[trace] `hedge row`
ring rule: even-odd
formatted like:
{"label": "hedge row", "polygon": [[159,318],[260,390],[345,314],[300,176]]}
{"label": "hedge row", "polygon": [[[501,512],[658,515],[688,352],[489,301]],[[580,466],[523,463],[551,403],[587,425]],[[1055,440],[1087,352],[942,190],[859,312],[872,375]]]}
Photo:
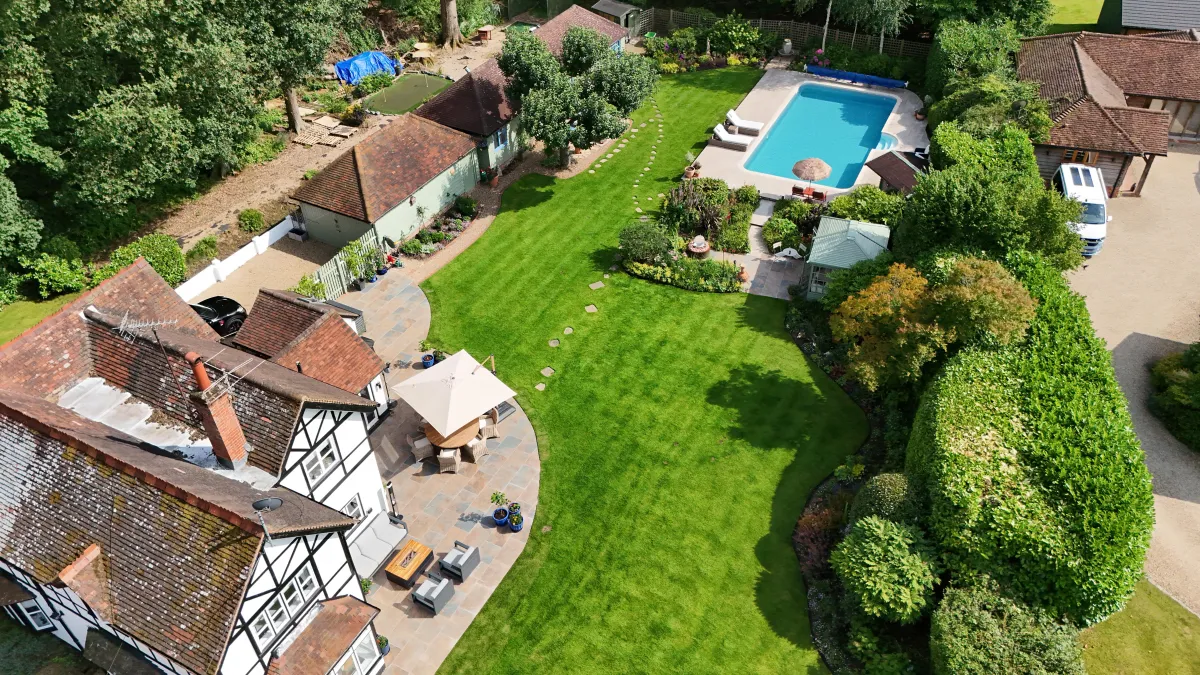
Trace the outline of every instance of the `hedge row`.
{"label": "hedge row", "polygon": [[906,471],[929,508],[928,526],[952,573],[985,572],[1004,583],[1027,602],[1082,624],[1091,624],[1120,609],[1138,581],[1154,521],[1150,478],[1104,343],[1095,337],[1083,298],[1072,292],[1059,272],[1040,259],[1010,260],[1010,267],[1040,303],[1025,344],[992,351],[968,349],[951,358],[920,404],[909,442]]}

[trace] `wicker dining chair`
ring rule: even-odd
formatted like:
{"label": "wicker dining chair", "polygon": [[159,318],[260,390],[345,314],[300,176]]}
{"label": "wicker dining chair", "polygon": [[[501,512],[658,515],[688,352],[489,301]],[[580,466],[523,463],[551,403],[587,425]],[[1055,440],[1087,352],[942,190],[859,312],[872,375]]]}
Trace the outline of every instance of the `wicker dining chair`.
{"label": "wicker dining chair", "polygon": [[458,448],[447,448],[441,450],[437,455],[441,474],[449,472],[457,473],[460,466],[460,453]]}
{"label": "wicker dining chair", "polygon": [[410,434],[407,438],[409,444],[417,461],[420,462],[430,459],[436,454],[437,450],[424,434],[419,434],[415,437]]}

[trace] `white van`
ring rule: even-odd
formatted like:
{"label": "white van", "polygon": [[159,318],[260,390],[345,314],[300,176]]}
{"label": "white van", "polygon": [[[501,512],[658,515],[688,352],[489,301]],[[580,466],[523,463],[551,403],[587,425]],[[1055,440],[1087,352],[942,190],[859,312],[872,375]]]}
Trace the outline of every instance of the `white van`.
{"label": "white van", "polygon": [[1089,258],[1097,254],[1102,248],[1106,235],[1107,224],[1112,219],[1107,213],[1107,193],[1102,174],[1099,168],[1081,164],[1061,164],[1053,179],[1053,184],[1056,189],[1067,197],[1080,202],[1083,206],[1080,222],[1070,224],[1083,241],[1083,256]]}

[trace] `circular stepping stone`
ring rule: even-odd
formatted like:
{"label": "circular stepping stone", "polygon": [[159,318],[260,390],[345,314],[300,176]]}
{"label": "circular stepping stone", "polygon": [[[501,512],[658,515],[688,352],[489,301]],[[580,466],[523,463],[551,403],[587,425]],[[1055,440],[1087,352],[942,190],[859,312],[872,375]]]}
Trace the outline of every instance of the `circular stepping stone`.
{"label": "circular stepping stone", "polygon": [[588,286],[593,290],[597,290],[605,286],[602,281],[596,281]]}
{"label": "circular stepping stone", "polygon": [[665,196],[664,193],[658,193],[657,197],[662,198]]}
{"label": "circular stepping stone", "polygon": [[560,340],[556,339],[551,339],[548,343],[550,347],[558,347],[560,344]]}
{"label": "circular stepping stone", "polygon": [[644,122],[640,124],[640,127],[643,128],[647,126],[647,123]]}
{"label": "circular stepping stone", "polygon": [[548,366],[544,368],[539,372],[545,377],[551,377],[555,372],[551,367]]}
{"label": "circular stepping stone", "polygon": [[[563,331],[565,335],[569,335],[573,333],[573,328],[571,327],[566,327]],[[615,265],[614,268],[615,270]]]}
{"label": "circular stepping stone", "polygon": [[547,388],[545,383],[540,383],[540,382],[535,385],[535,389],[539,391],[543,391]]}
{"label": "circular stepping stone", "polygon": [[656,151],[654,150],[652,150],[650,154],[653,156],[654,155],[656,155]]}
{"label": "circular stepping stone", "polygon": [[588,173],[590,174],[594,174],[595,172],[595,170],[589,170]]}
{"label": "circular stepping stone", "polygon": [[648,166],[643,169],[643,172],[647,172],[649,171],[649,167]]}
{"label": "circular stepping stone", "polygon": [[616,153],[620,153],[621,151],[621,149],[619,148],[617,148],[612,152]]}
{"label": "circular stepping stone", "polygon": [[614,155],[610,153],[606,155],[606,158],[612,158],[613,156]]}
{"label": "circular stepping stone", "polygon": [[608,274],[604,274],[603,277],[604,278],[606,279],[610,277],[610,275]]}
{"label": "circular stepping stone", "polygon": [[640,213],[642,213],[642,209],[639,207],[640,208],[635,208],[635,212]]}
{"label": "circular stepping stone", "polygon": [[644,216],[644,215],[639,217],[639,220],[644,222],[649,220],[648,216]]}
{"label": "circular stepping stone", "polygon": [[623,148],[626,146],[626,141],[625,143],[624,141],[620,143],[618,147]]}
{"label": "circular stepping stone", "polygon": [[605,159],[601,159],[600,161],[602,164],[608,161],[607,158],[603,158]]}
{"label": "circular stepping stone", "polygon": [[595,313],[599,310],[598,309],[595,305],[589,305],[585,307],[585,311],[588,313]]}

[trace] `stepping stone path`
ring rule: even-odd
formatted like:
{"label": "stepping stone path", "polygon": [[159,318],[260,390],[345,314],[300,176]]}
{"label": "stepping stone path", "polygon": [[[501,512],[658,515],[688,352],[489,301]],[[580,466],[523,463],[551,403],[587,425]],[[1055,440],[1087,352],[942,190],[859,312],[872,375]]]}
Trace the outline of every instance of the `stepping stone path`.
{"label": "stepping stone path", "polygon": [[645,167],[643,170],[643,172],[647,172],[649,171],[649,167]]}
{"label": "stepping stone path", "polygon": [[556,372],[552,368],[547,366],[540,371],[541,375],[545,377],[550,377]]}
{"label": "stepping stone path", "polygon": [[648,216],[644,216],[644,215],[639,217],[639,220],[644,222],[649,220]]}
{"label": "stepping stone path", "polygon": [[639,207],[637,208],[635,208],[635,212],[638,213],[642,213],[642,209]]}
{"label": "stepping stone path", "polygon": [[589,170],[589,174],[594,174],[595,172],[595,170]]}
{"label": "stepping stone path", "polygon": [[540,383],[540,382],[535,385],[535,389],[539,391],[543,391],[547,388],[545,383]]}
{"label": "stepping stone path", "polygon": [[614,155],[610,153],[606,155],[606,158],[612,158],[613,156]]}
{"label": "stepping stone path", "polygon": [[664,193],[658,193],[657,197],[662,198],[665,196]]}
{"label": "stepping stone path", "polygon": [[621,149],[619,148],[617,148],[612,152],[617,153],[621,152]]}
{"label": "stepping stone path", "polygon": [[553,339],[548,341],[548,343],[550,347],[557,347],[561,344],[559,339]]}
{"label": "stepping stone path", "polygon": [[589,305],[585,307],[585,311],[588,313],[595,313],[599,310],[598,309],[595,305]]}
{"label": "stepping stone path", "polygon": [[604,287],[606,285],[601,281],[596,281],[588,286],[593,290],[597,290]]}
{"label": "stepping stone path", "polygon": [[567,327],[563,330],[565,335],[569,335],[573,333],[573,328],[571,327]]}
{"label": "stepping stone path", "polygon": [[606,279],[610,277],[610,275],[608,274],[604,274],[603,277],[604,278]]}

